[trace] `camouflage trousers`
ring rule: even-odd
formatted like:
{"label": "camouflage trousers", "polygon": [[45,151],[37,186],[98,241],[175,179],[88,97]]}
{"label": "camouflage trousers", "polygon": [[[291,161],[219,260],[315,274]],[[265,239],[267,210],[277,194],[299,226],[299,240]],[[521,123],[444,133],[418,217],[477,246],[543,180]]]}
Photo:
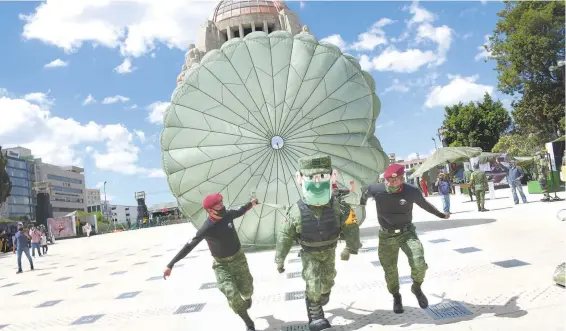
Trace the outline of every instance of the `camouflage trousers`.
{"label": "camouflage trousers", "polygon": [[231,309],[237,314],[245,311],[248,309],[248,305],[246,301],[252,297],[254,288],[253,285],[253,278],[250,273],[246,257],[241,250],[232,257],[221,259],[215,259],[213,263],[213,268],[216,278],[218,287],[225,296]]}
{"label": "camouflage trousers", "polygon": [[378,251],[379,259],[385,274],[385,278],[388,290],[392,294],[399,293],[399,278],[397,264],[398,262],[399,248],[406,254],[411,270],[411,275],[414,282],[421,283],[424,281],[426,271],[428,268],[424,258],[424,249],[416,233],[414,225],[412,225],[406,231],[398,233],[389,233],[382,231],[379,232],[379,240]]}
{"label": "camouflage trousers", "polygon": [[539,175],[539,179],[538,180],[541,188],[542,194],[543,192],[544,197],[550,197],[550,196],[548,192],[547,182],[547,178],[543,175]]}
{"label": "camouflage trousers", "polygon": [[322,294],[328,294],[331,290],[335,283],[334,280],[336,276],[335,261],[336,247],[335,247],[321,251],[302,252],[301,256],[303,268],[302,273],[302,277],[306,284],[306,298],[310,301],[316,302],[320,301]]}
{"label": "camouflage trousers", "polygon": [[478,205],[478,210],[480,210],[484,209],[485,205],[485,190],[482,186],[481,188],[475,188],[474,191],[476,197],[477,207]]}

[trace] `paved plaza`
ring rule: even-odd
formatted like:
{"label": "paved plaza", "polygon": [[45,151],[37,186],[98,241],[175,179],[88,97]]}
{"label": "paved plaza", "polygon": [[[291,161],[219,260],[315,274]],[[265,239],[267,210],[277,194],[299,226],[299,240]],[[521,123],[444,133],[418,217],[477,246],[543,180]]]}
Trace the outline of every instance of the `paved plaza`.
{"label": "paved plaza", "polygon": [[[530,204],[514,205],[508,189],[496,190],[497,198],[486,203],[489,212],[477,213],[475,203],[469,202],[467,196],[452,196],[452,219],[442,221],[415,206],[415,222],[425,249],[425,255],[429,267],[423,288],[430,301],[430,309],[420,309],[410,290],[410,272],[405,255],[400,254],[399,269],[405,313],[399,315],[392,313],[392,299],[385,286],[383,273],[377,255],[377,224],[374,206],[368,206],[368,218],[362,229],[364,249],[348,262],[337,260],[338,274],[330,302],[325,310],[335,330],[414,330],[418,329],[453,330],[538,330],[543,331],[566,330],[566,290],[552,283],[552,275],[557,265],[565,260],[566,223],[557,219],[558,210],[566,207],[565,202],[539,203],[540,195],[528,197]],[[16,275],[16,257],[11,254],[0,254],[0,331],[38,330],[163,330],[167,331],[244,330],[243,323],[230,310],[224,297],[216,288],[211,259],[205,242],[201,243],[189,256],[177,264],[167,282],[162,277],[163,268],[195,231],[190,224],[177,225],[62,241],[50,246],[48,256],[35,258],[36,271],[29,271],[29,263],[23,258],[24,274]],[[285,274],[279,274],[273,261],[274,251],[249,253],[248,258],[255,285],[254,303],[250,312],[258,330],[307,331],[305,321],[304,284],[300,275],[301,265],[295,248],[288,257]],[[440,208],[440,198],[428,197],[429,201]]]}

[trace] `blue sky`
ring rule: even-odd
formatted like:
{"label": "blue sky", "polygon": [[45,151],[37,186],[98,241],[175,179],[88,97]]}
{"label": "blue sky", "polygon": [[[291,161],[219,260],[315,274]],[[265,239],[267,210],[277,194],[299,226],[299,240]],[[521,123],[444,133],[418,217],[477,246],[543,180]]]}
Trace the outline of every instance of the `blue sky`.
{"label": "blue sky", "polygon": [[[147,204],[174,201],[161,169],[161,156],[159,148],[160,114],[170,99],[188,45],[194,42],[198,25],[204,22],[215,6],[215,2],[169,1],[136,0],[108,4],[103,1],[86,0],[75,2],[0,2],[0,42],[4,51],[0,53],[0,146],[22,145],[31,148],[34,154],[56,164],[76,164],[85,168],[87,187],[95,187],[107,180],[107,194],[117,204],[135,204],[134,191],[148,192]],[[511,99],[496,91],[497,79],[493,61],[485,62],[480,48],[494,28],[503,2],[310,2],[287,2],[317,38],[332,42],[359,59],[363,67],[374,76],[378,95],[382,104],[381,114],[377,121],[376,133],[386,153],[395,153],[402,159],[428,155],[434,147],[433,138],[444,117],[443,105],[479,99],[487,91],[508,105]]]}

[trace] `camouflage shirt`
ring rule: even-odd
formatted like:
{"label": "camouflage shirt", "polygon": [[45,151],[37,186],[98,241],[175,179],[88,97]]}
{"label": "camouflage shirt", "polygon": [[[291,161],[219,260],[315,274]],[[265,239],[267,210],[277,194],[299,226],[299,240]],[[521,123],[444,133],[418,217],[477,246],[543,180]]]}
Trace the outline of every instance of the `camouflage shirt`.
{"label": "camouflage shirt", "polygon": [[475,188],[476,189],[481,189],[483,190],[488,187],[488,179],[484,171],[480,170],[477,170],[472,173],[471,177],[470,186]]}
{"label": "camouflage shirt", "polygon": [[[301,232],[302,225],[301,214],[298,205],[294,204],[287,210],[287,214],[282,227],[277,237],[275,263],[282,264],[285,260],[292,246],[294,241]],[[348,205],[339,203],[333,203],[335,217],[339,220],[343,236],[346,242],[347,249],[353,254],[357,254],[360,247],[359,229],[359,225],[352,209]],[[320,217],[324,207],[322,206],[308,206],[316,217]]]}

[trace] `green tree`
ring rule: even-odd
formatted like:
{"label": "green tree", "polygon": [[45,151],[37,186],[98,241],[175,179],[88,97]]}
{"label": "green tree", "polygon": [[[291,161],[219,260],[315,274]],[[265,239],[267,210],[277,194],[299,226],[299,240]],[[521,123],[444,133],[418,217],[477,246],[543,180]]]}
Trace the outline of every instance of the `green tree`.
{"label": "green tree", "polygon": [[491,58],[496,61],[499,81],[498,88],[506,94],[521,94],[523,99],[513,103],[513,119],[523,134],[534,133],[540,141],[547,141],[564,133],[564,87],[565,67],[555,69],[559,60],[564,60],[565,38],[565,3],[561,1],[507,1],[504,9],[498,13],[499,20],[490,41],[486,48],[491,54]]}
{"label": "green tree", "polygon": [[511,119],[507,111],[500,101],[494,102],[490,95],[486,93],[482,102],[471,102],[466,105],[460,103],[456,105],[445,107],[445,117],[442,128],[445,142],[452,147],[464,146],[473,147],[480,147],[485,151],[490,151],[497,142],[502,134],[508,129],[511,124]]}
{"label": "green tree", "polygon": [[532,156],[536,151],[540,149],[540,145],[536,136],[534,135],[511,134],[511,135],[502,136],[494,147],[493,146],[492,152],[497,153],[509,153],[514,156]]}

